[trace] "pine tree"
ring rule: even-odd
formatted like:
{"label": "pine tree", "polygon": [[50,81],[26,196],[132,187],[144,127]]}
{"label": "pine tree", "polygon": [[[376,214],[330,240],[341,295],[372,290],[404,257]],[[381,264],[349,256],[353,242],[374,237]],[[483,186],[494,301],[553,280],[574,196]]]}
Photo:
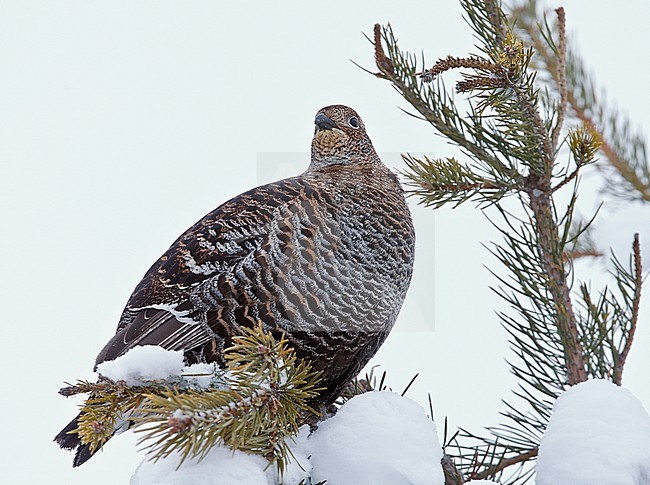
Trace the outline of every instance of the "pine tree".
{"label": "pine tree", "polygon": [[[494,275],[499,282],[495,291],[508,305],[511,311],[498,313],[514,354],[507,360],[518,381],[513,397],[504,401],[503,422],[480,433],[462,429],[446,442],[443,464],[448,485],[460,483],[467,479],[495,479],[505,484],[523,484],[534,475],[533,461],[557,396],[569,387],[594,377],[620,384],[637,325],[642,278],[639,237],[630,235],[632,253],[625,264],[613,255],[615,288],[606,288],[594,296],[586,282],[572,289],[572,259],[594,252],[587,234],[591,221],[579,221],[575,214],[581,170],[601,158],[600,169],[617,174],[613,192],[623,197],[648,201],[650,180],[644,140],[618,112],[605,106],[580,57],[567,46],[565,9],[557,8],[551,21],[532,0],[505,13],[498,0],[460,0],[466,18],[480,44],[475,54],[442,58],[429,67],[416,55],[401,51],[391,25],[375,26],[373,40],[378,77],[388,81],[425,121],[462,151],[462,159],[403,156],[407,168],[404,172],[412,196],[433,209],[474,200],[504,238],[489,248],[509,276]],[[465,116],[443,81],[445,72],[460,69],[463,78],[455,86],[456,92],[467,96],[469,111]],[[570,190],[569,203],[561,204],[559,193]]]}

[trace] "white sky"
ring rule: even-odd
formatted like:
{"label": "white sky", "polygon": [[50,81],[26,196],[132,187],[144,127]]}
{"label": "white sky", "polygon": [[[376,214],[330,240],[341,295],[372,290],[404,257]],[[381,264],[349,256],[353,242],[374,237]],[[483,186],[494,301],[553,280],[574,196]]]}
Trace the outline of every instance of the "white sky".
{"label": "white sky", "polygon": [[[405,49],[425,50],[429,63],[448,54],[464,55],[474,44],[455,0],[401,3],[393,1],[264,2],[164,1],[4,1],[0,2],[0,237],[4,257],[0,260],[3,350],[0,359],[5,378],[0,415],[0,449],[5,483],[100,484],[126,483],[141,458],[133,452],[133,436],[119,436],[81,469],[71,469],[72,455],[57,449],[51,438],[74,416],[76,403],[55,393],[64,381],[91,377],[94,357],[111,335],[128,296],[146,270],[184,229],[227,199],[255,185],[306,168],[315,112],[324,105],[343,102],[358,109],[376,146],[389,164],[398,164],[398,152],[428,152],[440,156],[454,153],[427,125],[403,114],[396,106],[407,106],[388,84],[361,72],[348,59],[372,68],[372,48],[360,33],[370,33],[375,22],[391,21]],[[483,216],[470,205],[456,210],[415,210],[418,245],[416,276],[405,312],[392,335],[374,360],[389,371],[389,383],[400,390],[417,371],[421,376],[408,394],[426,406],[426,393],[432,392],[440,429],[447,414],[451,424],[472,428],[496,424],[512,383],[504,357],[508,355],[506,336],[493,312],[498,304],[488,287],[494,281],[482,264],[497,265],[481,245],[495,236]],[[650,103],[646,21],[650,16],[650,3],[645,1],[565,0],[569,30],[575,32],[582,52],[611,97],[643,127],[650,128]],[[646,297],[642,319],[624,383],[650,408],[650,390],[647,385],[650,347]]]}

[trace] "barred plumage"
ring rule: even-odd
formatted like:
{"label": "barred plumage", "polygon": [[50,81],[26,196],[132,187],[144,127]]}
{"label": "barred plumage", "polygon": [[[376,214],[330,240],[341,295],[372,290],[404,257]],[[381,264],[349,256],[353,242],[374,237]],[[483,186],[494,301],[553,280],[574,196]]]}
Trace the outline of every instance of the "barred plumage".
{"label": "barred plumage", "polygon": [[[223,350],[242,326],[251,326],[260,320],[265,329],[286,334],[301,358],[309,359],[315,368],[323,371],[323,391],[319,403],[330,403],[376,352],[395,322],[410,283],[414,253],[414,233],[410,215],[398,178],[380,161],[357,113],[349,107],[337,105],[324,108],[317,113],[310,167],[299,176],[257,187],[226,202],[187,230],[149,270],[131,296],[122,315],[116,333],[97,357],[96,364],[118,357],[137,345],[158,345],[171,350],[183,350],[188,362],[221,361]],[[74,421],[56,439],[63,448],[78,448],[75,466],[89,459],[90,453],[70,431]]]}

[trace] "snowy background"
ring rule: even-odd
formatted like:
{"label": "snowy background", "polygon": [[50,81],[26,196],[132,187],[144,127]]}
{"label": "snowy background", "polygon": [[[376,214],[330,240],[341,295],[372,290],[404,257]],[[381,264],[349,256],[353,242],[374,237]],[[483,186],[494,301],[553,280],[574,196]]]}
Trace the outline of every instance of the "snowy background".
{"label": "snowy background", "polygon": [[[390,165],[399,165],[398,152],[455,153],[428,125],[410,118],[396,108],[405,104],[386,82],[374,79],[349,63],[350,58],[372,69],[372,48],[360,33],[371,32],[373,23],[391,21],[405,49],[425,50],[428,60],[472,51],[473,40],[455,0],[408,2],[408,8],[395,1],[262,2],[166,1],[56,1],[0,0],[0,178],[2,349],[0,356],[4,382],[0,403],[0,452],[6,484],[126,484],[140,460],[131,435],[121,435],[82,468],[71,469],[72,455],[58,449],[51,439],[74,416],[76,402],[56,395],[63,382],[91,376],[94,357],[112,334],[125,301],[148,267],[183,230],[225,200],[253,186],[307,167],[314,113],[321,107],[333,103],[349,104],[359,111],[377,149]],[[503,358],[508,354],[506,336],[493,312],[498,303],[488,287],[494,281],[482,264],[497,265],[481,245],[496,236],[484,217],[470,205],[459,209],[432,211],[414,207],[418,240],[416,276],[402,319],[373,362],[388,370],[388,383],[400,391],[417,371],[421,374],[407,395],[423,405],[431,391],[439,424],[448,415],[451,426],[474,428],[495,424],[513,382]],[[650,134],[650,84],[645,37],[650,5],[646,0],[619,2],[566,0],[567,22],[581,50],[611,98]],[[649,409],[650,325],[650,293],[646,291],[638,333],[623,382]],[[606,209],[599,221],[602,237],[626,251],[634,231],[641,231],[645,255],[650,254],[649,215],[630,206]],[[600,179],[586,176],[582,211],[589,214]],[[599,277],[602,267],[582,262],[577,271]]]}

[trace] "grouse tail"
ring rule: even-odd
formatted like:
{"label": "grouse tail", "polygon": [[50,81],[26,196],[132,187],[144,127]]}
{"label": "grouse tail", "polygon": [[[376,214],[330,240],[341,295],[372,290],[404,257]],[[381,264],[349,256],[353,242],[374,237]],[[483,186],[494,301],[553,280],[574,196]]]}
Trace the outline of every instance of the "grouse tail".
{"label": "grouse tail", "polygon": [[57,434],[54,440],[61,448],[68,450],[76,450],[75,456],[73,462],[73,467],[77,467],[88,461],[93,456],[94,452],[91,452],[89,444],[82,444],[80,436],[75,431],[78,427],[78,423],[81,413]]}

